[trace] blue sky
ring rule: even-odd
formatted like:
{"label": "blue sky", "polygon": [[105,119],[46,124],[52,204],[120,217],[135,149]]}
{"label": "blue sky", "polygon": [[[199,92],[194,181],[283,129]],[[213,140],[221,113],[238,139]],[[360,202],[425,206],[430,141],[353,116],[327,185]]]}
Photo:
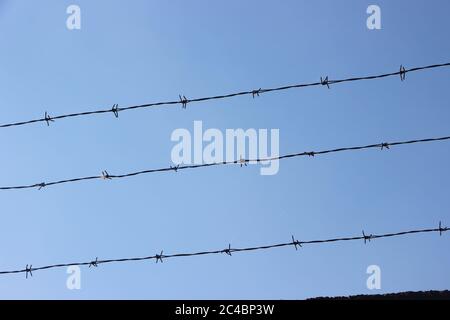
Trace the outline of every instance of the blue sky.
{"label": "blue sky", "polygon": [[[318,80],[322,75],[335,78],[395,71],[402,65],[409,67],[448,62],[449,1],[210,1],[41,1],[37,2],[0,0],[0,111],[0,123],[43,117],[44,111],[57,114],[174,99],[180,94],[194,97]],[[292,234],[301,240],[360,234],[362,228],[370,234],[436,226],[440,220],[450,226],[449,208],[450,145],[445,142],[395,147],[388,151],[372,150],[281,161],[278,175],[260,176],[258,167],[221,167],[136,177],[128,179],[70,184],[38,190],[1,192],[0,269],[5,270],[55,263],[134,256],[225,248],[230,243],[240,247],[289,241]],[[179,106],[121,113],[118,120],[111,114],[57,121],[47,128],[44,123],[1,130],[0,185],[12,185],[88,175],[96,175],[106,168],[110,174],[171,165],[171,132],[178,128],[193,129],[193,121],[202,119],[204,128],[279,128],[281,153],[449,135],[449,69],[441,69],[409,74],[403,83],[396,77],[377,81],[352,83],[269,94],[253,99],[245,97],[189,105],[186,111]],[[157,264],[152,261],[82,268],[81,290],[67,290],[65,269],[36,272],[28,281],[23,274],[0,277],[0,298],[119,299],[185,299],[216,298],[299,299],[307,297],[391,292],[450,288],[450,260],[444,255],[449,245],[448,235],[427,234],[402,238],[376,240],[367,245],[361,242],[277,249],[265,252],[173,259]],[[382,272],[382,289],[374,292],[366,289],[366,266],[378,264]],[[372,3],[381,7],[382,29],[371,31],[366,28],[366,7]],[[81,7],[81,30],[69,31],[66,27],[66,8],[73,3]]]}

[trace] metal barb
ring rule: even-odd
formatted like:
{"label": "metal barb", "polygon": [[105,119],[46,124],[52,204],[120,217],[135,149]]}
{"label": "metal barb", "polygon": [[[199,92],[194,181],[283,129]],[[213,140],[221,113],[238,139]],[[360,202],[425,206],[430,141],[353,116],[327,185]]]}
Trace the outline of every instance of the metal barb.
{"label": "metal barb", "polygon": [[326,85],[328,89],[330,89],[328,76],[327,76],[323,79],[321,76],[320,81],[322,85]]}
{"label": "metal barb", "polygon": [[183,95],[184,96],[180,95],[179,96],[180,101],[178,101],[182,104],[182,108],[185,109],[186,109],[187,105],[187,103],[190,101]]}
{"label": "metal barb", "polygon": [[161,251],[161,252],[158,256],[158,254],[155,255],[156,261],[157,264],[158,262],[159,260],[162,264],[163,262],[163,258],[162,260],[163,256],[163,251]]}
{"label": "metal barb", "polygon": [[45,122],[46,121],[48,127],[50,122],[54,122],[54,121],[47,112],[46,110],[44,117]]}
{"label": "metal barb", "polygon": [[404,81],[406,78],[406,72],[407,72],[403,65],[402,66],[401,64],[399,73],[401,81]]}
{"label": "metal barb", "polygon": [[32,267],[31,263],[30,265],[27,264],[25,269],[26,275],[26,279],[28,279],[28,275],[29,273],[31,277],[33,276],[32,271]]}
{"label": "metal barb", "polygon": [[390,147],[389,143],[388,143],[384,142],[386,143],[381,143],[381,149],[382,151],[385,147],[385,149],[390,149]]}
{"label": "metal barb", "polygon": [[231,251],[232,251],[231,246],[231,244],[229,244],[228,248],[223,250],[222,249],[222,253],[226,253],[227,255],[232,256]]}
{"label": "metal barb", "polygon": [[294,237],[292,234],[291,238],[292,236],[292,243],[294,246],[296,250],[298,250],[297,246],[302,247],[301,243],[300,242],[300,241],[294,239]]}
{"label": "metal barb", "polygon": [[315,156],[315,152],[311,151],[313,152],[306,152],[305,154],[311,157],[314,157]]}
{"label": "metal barb", "polygon": [[46,187],[46,183],[44,182],[41,183],[36,186],[38,186],[38,190],[40,190],[45,187]]}
{"label": "metal barb", "polygon": [[101,178],[105,180],[111,180],[112,178],[106,170],[102,171],[102,173]]}
{"label": "metal barb", "polygon": [[95,260],[90,262],[89,264],[89,268],[94,267],[98,267],[98,258],[97,256]]}
{"label": "metal barb", "polygon": [[368,240],[370,242],[373,236],[372,234],[368,235],[365,234],[364,229],[362,232],[364,240],[365,245]]}
{"label": "metal barb", "polygon": [[177,172],[180,166],[179,164],[175,166],[170,166],[170,169],[175,170],[173,171]]}
{"label": "metal barb", "polygon": [[259,90],[253,90],[252,92],[252,96],[254,100],[255,96],[259,97],[260,95],[261,92],[262,94],[262,88],[257,89]]}
{"label": "metal barb", "polygon": [[240,157],[239,164],[240,162],[240,167],[244,166],[242,165],[247,166],[247,160],[242,157],[242,154]]}
{"label": "metal barb", "polygon": [[118,112],[120,111],[118,104],[114,104],[111,110],[116,118],[120,117],[119,116]]}
{"label": "metal barb", "polygon": [[439,230],[438,228],[440,236],[442,236],[442,232],[445,232],[449,230],[447,227],[442,227],[442,224],[440,220],[439,223]]}

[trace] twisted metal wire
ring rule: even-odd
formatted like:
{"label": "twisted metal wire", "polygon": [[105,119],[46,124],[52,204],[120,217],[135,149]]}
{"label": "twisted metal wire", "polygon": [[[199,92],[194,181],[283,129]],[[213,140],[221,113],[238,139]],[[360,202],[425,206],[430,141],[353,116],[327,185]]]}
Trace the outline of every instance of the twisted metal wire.
{"label": "twisted metal wire", "polygon": [[11,123],[1,124],[0,128],[3,128],[28,125],[34,123],[45,122],[48,127],[52,121],[63,119],[100,114],[111,113],[118,119],[119,113],[124,111],[163,106],[181,105],[183,109],[186,109],[187,105],[191,103],[230,98],[240,96],[250,95],[254,98],[259,96],[264,93],[289,90],[317,86],[327,86],[328,89],[332,85],[347,82],[380,79],[395,76],[400,76],[401,81],[404,81],[407,73],[426,70],[430,69],[441,68],[450,66],[450,62],[446,63],[436,64],[407,69],[403,66],[396,72],[387,73],[375,75],[354,77],[332,80],[327,76],[316,82],[298,84],[269,88],[261,88],[254,90],[243,91],[228,94],[189,99],[183,95],[179,95],[179,100],[167,101],[121,107],[115,104],[111,108],[91,111],[79,112],[54,116],[50,116],[46,110],[43,118]]}
{"label": "twisted metal wire", "polygon": [[251,159],[242,159],[231,161],[227,161],[212,163],[188,165],[178,165],[155,169],[151,169],[116,175],[110,174],[105,170],[99,175],[89,176],[48,182],[44,182],[26,185],[10,186],[6,186],[0,187],[0,190],[14,190],[36,188],[41,189],[50,186],[84,181],[101,179],[105,180],[118,179],[160,172],[168,172],[172,171],[177,172],[181,170],[202,168],[215,166],[235,164],[240,164],[240,166],[247,165],[247,163],[258,163],[268,161],[281,160],[291,158],[308,156],[309,157],[326,154],[347,151],[352,151],[375,148],[388,149],[393,146],[403,145],[450,140],[450,136],[444,136],[444,137],[420,139],[416,140],[400,141],[390,143],[386,142],[361,146],[346,147],[319,151],[313,151],[287,154],[275,157]]}
{"label": "twisted metal wire", "polygon": [[366,234],[363,229],[361,236],[343,237],[324,239],[300,241],[291,236],[292,241],[274,244],[250,247],[231,247],[231,243],[224,249],[216,250],[185,253],[165,254],[162,251],[158,254],[148,256],[99,260],[97,256],[95,260],[80,262],[65,263],[55,264],[38,267],[33,267],[27,264],[25,268],[21,269],[5,271],[0,271],[0,275],[7,275],[25,273],[26,277],[33,276],[33,272],[44,270],[67,267],[74,266],[80,266],[97,267],[104,264],[150,260],[155,260],[156,263],[161,262],[162,264],[165,259],[172,258],[188,257],[221,254],[225,254],[230,256],[234,253],[243,252],[257,251],[292,246],[297,250],[304,245],[342,242],[351,241],[363,240],[365,244],[375,239],[396,237],[422,233],[438,233],[442,236],[443,233],[450,230],[448,227],[443,227],[440,221],[439,226],[436,228],[409,230],[392,233],[378,234]]}

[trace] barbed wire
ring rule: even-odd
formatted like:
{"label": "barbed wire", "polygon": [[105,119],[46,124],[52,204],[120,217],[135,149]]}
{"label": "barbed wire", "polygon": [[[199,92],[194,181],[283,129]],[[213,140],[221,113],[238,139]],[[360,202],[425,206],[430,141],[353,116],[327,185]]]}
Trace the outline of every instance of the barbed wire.
{"label": "barbed wire", "polygon": [[82,177],[56,181],[36,183],[31,185],[9,186],[0,187],[0,190],[14,190],[36,188],[40,189],[50,186],[99,179],[108,180],[125,178],[140,175],[161,172],[168,172],[172,171],[177,172],[181,170],[209,167],[223,165],[238,164],[241,166],[247,166],[248,163],[261,163],[265,162],[305,156],[312,157],[319,155],[347,151],[352,151],[375,148],[388,149],[393,146],[402,145],[450,140],[450,136],[446,136],[444,137],[392,142],[386,142],[361,146],[345,147],[319,151],[314,151],[295,153],[272,157],[252,159],[245,159],[241,157],[239,160],[200,164],[188,165],[178,165],[155,169],[149,169],[140,171],[117,175],[110,174],[105,170],[101,172],[101,175]]}
{"label": "barbed wire", "polygon": [[118,119],[119,113],[123,111],[162,106],[181,105],[183,109],[186,109],[188,104],[196,102],[200,102],[230,98],[240,96],[250,95],[254,98],[259,96],[264,93],[317,86],[327,86],[328,89],[332,85],[347,82],[378,79],[395,76],[400,76],[401,81],[404,81],[407,73],[437,68],[450,67],[450,62],[447,63],[435,64],[407,69],[401,64],[399,71],[375,75],[332,80],[327,76],[322,78],[317,82],[297,84],[271,88],[261,88],[254,90],[244,91],[221,95],[189,99],[184,95],[180,95],[178,100],[159,102],[121,107],[117,104],[113,104],[112,108],[107,109],[74,113],[52,116],[46,111],[43,118],[36,119],[19,122],[3,124],[0,127],[3,128],[27,125],[40,122],[45,122],[49,127],[50,123],[60,119],[87,116],[98,114],[112,113]]}
{"label": "barbed wire", "polygon": [[33,268],[32,264],[28,265],[23,269],[12,270],[8,271],[0,271],[0,275],[25,273],[26,277],[33,276],[33,272],[44,270],[51,269],[75,266],[80,266],[97,267],[102,264],[126,262],[152,260],[163,263],[164,259],[185,257],[200,256],[218,254],[226,254],[230,256],[234,253],[241,252],[245,252],[278,248],[292,246],[297,250],[304,245],[313,244],[319,244],[363,240],[365,245],[372,240],[382,238],[388,238],[408,235],[422,233],[430,233],[437,232],[441,235],[450,230],[450,228],[444,227],[440,221],[438,228],[420,229],[391,233],[379,234],[366,234],[363,229],[361,236],[344,237],[324,239],[315,240],[299,241],[292,234],[290,242],[286,242],[274,244],[259,246],[239,248],[233,248],[230,243],[225,249],[185,253],[166,254],[162,251],[158,254],[150,256],[137,257],[113,259],[99,260],[97,256],[94,260],[82,262],[65,263],[42,266]]}

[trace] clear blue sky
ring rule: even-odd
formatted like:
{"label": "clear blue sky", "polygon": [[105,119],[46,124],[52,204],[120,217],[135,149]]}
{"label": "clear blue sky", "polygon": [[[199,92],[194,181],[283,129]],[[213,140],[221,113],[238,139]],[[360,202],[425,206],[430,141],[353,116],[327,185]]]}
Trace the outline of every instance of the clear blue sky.
{"label": "clear blue sky", "polygon": [[[317,80],[322,76],[333,78],[396,71],[401,64],[409,67],[450,61],[448,1],[173,1],[0,1],[0,123],[43,117],[44,110],[51,115],[164,100],[175,100],[179,94],[193,97]],[[63,262],[134,256],[225,248],[229,243],[239,247],[289,241],[292,233],[300,240],[360,234],[361,230],[376,233],[437,226],[439,219],[450,226],[450,168],[450,145],[445,142],[393,148],[389,151],[372,150],[285,160],[276,176],[260,176],[258,167],[221,167],[136,177],[124,180],[98,181],[19,191],[1,192],[0,269],[5,270]],[[106,168],[110,174],[170,165],[171,133],[176,128],[192,129],[194,120],[202,120],[205,128],[280,128],[280,153],[408,139],[449,135],[449,68],[409,74],[403,83],[399,78],[334,85],[330,90],[320,87],[264,95],[256,99],[246,97],[189,105],[187,110],[175,107],[121,113],[118,120],[111,114],[57,121],[47,128],[45,123],[1,130],[0,186],[98,174]],[[306,246],[297,252],[291,247],[262,252],[174,259],[156,265],[154,261],[106,265],[94,269],[82,268],[82,290],[67,290],[65,269],[36,272],[28,281],[23,274],[0,277],[0,298],[51,298],[74,299],[101,298],[256,298],[293,299],[327,295],[346,295],[450,288],[449,235],[427,234],[410,237],[351,243]],[[374,292],[366,289],[366,268],[375,263],[382,269],[382,290]],[[82,24],[80,31],[66,30],[66,9],[71,3],[81,6]],[[382,15],[382,30],[372,32],[366,28],[367,5],[379,4]]]}

